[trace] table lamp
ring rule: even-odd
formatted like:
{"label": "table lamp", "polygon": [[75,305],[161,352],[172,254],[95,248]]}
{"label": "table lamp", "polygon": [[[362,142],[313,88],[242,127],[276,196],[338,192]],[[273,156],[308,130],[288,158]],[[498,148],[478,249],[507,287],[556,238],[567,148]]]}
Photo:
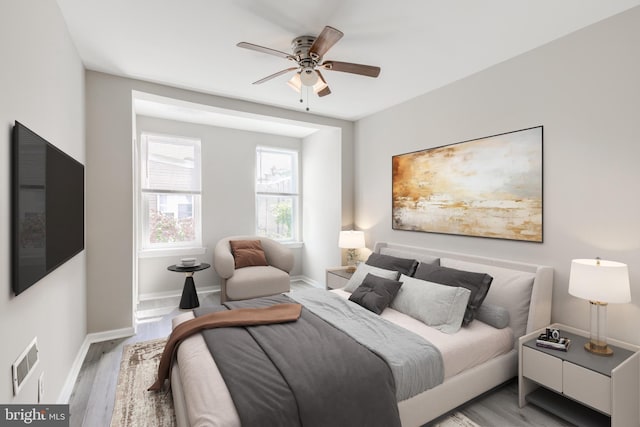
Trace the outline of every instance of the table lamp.
{"label": "table lamp", "polygon": [[628,269],[627,265],[618,262],[597,259],[578,259],[572,260],[569,283],[569,294],[590,301],[590,341],[585,344],[585,349],[595,354],[608,356],[613,354],[613,350],[607,345],[606,330],[606,312],[608,303],[625,303],[631,301]]}
{"label": "table lamp", "polygon": [[341,231],[339,235],[339,240],[338,245],[340,248],[347,249],[347,272],[353,272],[356,270],[356,261],[358,257],[357,253],[357,249],[365,247],[364,231],[355,231],[351,230],[349,231]]}

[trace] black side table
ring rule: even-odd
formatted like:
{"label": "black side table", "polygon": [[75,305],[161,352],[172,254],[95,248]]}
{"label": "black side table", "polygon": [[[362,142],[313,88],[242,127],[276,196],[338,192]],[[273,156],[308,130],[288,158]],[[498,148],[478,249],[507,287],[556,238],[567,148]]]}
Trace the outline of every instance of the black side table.
{"label": "black side table", "polygon": [[182,272],[186,274],[186,277],[179,307],[181,309],[190,309],[199,307],[199,300],[197,294],[193,277],[194,272],[203,270],[209,268],[211,264],[205,263],[200,263],[202,264],[187,267],[178,265],[172,265],[168,267],[168,270],[176,272]]}

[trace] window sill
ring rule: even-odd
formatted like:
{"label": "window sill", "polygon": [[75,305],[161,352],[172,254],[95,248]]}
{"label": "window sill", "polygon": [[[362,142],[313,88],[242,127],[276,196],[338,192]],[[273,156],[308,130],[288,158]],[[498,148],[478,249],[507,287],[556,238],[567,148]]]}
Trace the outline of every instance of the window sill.
{"label": "window sill", "polygon": [[301,242],[278,242],[287,247],[291,249],[298,249],[303,247],[305,243]]}
{"label": "window sill", "polygon": [[187,248],[173,248],[151,249],[142,250],[138,252],[138,258],[155,258],[160,257],[201,255],[206,254],[207,248],[205,247],[191,247]]}

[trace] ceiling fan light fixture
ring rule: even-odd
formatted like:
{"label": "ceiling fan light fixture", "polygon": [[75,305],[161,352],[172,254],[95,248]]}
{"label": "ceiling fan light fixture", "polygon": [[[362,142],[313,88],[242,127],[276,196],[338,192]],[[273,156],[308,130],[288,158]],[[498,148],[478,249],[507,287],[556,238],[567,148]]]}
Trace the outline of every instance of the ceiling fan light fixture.
{"label": "ceiling fan light fixture", "polygon": [[300,79],[303,85],[308,86],[313,86],[318,82],[319,78],[317,73],[314,69],[310,67],[305,67],[307,68],[303,68],[300,74]]}
{"label": "ceiling fan light fixture", "polygon": [[287,82],[287,85],[300,94],[301,90],[302,84],[300,76],[300,73],[295,73],[293,77]]}
{"label": "ceiling fan light fixture", "polygon": [[[300,73],[296,73],[287,83],[287,85],[300,94],[303,85],[302,78]],[[322,79],[318,78],[316,82],[312,88],[316,94],[324,89],[328,86],[326,82]],[[318,74],[314,72],[316,75]]]}
{"label": "ceiling fan light fixture", "polygon": [[314,93],[319,94],[317,93],[328,87],[327,83],[322,80],[323,79],[318,79],[318,81],[313,85],[313,89]]}

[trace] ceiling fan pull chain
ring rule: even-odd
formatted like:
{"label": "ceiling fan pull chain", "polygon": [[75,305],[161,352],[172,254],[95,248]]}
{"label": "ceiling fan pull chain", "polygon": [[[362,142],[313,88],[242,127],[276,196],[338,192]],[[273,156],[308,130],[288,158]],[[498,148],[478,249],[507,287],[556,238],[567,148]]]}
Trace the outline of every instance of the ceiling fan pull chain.
{"label": "ceiling fan pull chain", "polygon": [[306,100],[306,110],[308,113],[309,109],[309,86],[305,86]]}

